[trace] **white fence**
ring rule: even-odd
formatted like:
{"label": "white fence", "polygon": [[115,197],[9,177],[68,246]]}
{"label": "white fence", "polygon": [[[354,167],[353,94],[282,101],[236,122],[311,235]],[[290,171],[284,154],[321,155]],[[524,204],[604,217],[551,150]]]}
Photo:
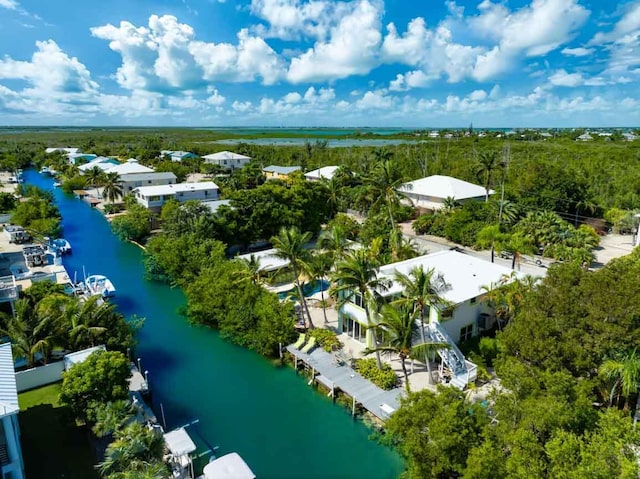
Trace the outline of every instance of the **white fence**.
{"label": "white fence", "polygon": [[16,372],[16,381],[17,391],[20,392],[53,383],[61,380],[64,369],[64,361],[59,361],[23,371]]}

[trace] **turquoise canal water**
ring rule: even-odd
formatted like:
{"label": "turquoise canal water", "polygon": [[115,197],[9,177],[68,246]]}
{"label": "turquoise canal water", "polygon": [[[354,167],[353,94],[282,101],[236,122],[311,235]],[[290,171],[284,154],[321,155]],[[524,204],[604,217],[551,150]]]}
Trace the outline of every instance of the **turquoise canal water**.
{"label": "turquoise canal water", "polygon": [[80,280],[84,266],[87,274],[104,274],[111,279],[117,290],[115,301],[125,315],[136,314],[146,318],[137,353],[142,361],[142,368],[148,370],[156,414],[160,417],[159,403],[163,403],[168,429],[174,428],[198,419],[197,432],[209,444],[219,446],[218,455],[234,451],[242,455],[260,479],[395,478],[401,472],[402,464],[398,454],[367,439],[370,432],[361,422],[352,420],[348,411],[309,389],[304,379],[289,368],[277,368],[260,356],[221,340],[216,332],[205,328],[192,326],[177,312],[186,299],[180,290],[144,280],[141,249],[118,240],[101,214],[84,203],[52,187],[52,180],[30,170],[25,173],[25,181],[53,191],[63,218],[64,236],[73,246],[73,254],[63,259],[71,278],[76,271]]}

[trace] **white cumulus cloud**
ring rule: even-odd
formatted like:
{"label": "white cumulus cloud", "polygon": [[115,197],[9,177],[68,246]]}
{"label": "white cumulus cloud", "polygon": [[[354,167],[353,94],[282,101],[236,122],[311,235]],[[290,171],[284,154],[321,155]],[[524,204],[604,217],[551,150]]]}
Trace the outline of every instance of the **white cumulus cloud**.
{"label": "white cumulus cloud", "polygon": [[14,0],[0,0],[0,6],[1,8],[5,8],[11,10],[17,10],[19,6],[18,2]]}
{"label": "white cumulus cloud", "polygon": [[580,57],[587,56],[593,54],[595,50],[592,48],[577,47],[575,48],[564,48],[561,52],[563,55],[576,57]]}

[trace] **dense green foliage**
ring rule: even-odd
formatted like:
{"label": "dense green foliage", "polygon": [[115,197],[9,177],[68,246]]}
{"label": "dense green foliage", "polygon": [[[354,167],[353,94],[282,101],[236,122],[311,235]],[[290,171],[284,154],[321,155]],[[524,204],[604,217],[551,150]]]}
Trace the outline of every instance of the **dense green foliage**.
{"label": "dense green foliage", "polygon": [[111,223],[112,230],[121,240],[130,241],[143,242],[149,236],[151,229],[151,214],[148,209],[134,201],[126,202],[126,212],[114,218]]}
{"label": "dense green foliage", "polygon": [[55,237],[59,236],[61,232],[61,220],[59,212],[54,203],[52,194],[33,186],[23,187],[23,194],[26,199],[18,203],[11,217],[12,222],[22,226],[36,235]]}
{"label": "dense green foliage", "polygon": [[62,293],[63,288],[50,282],[37,282],[22,295],[25,296],[15,302],[15,314],[3,314],[0,318],[0,331],[11,339],[15,358],[24,358],[29,365],[48,361],[51,354],[55,349],[75,351],[100,344],[104,344],[111,349],[124,352],[135,346],[135,333],[142,325],[142,320],[136,318],[126,321],[115,309],[113,304],[100,302],[97,296],[81,302],[77,297],[69,297]]}
{"label": "dense green foliage", "polygon": [[310,332],[311,336],[315,337],[317,344],[325,350],[325,351],[330,352],[340,349],[342,345],[334,332],[328,329],[320,329],[316,328]]}
{"label": "dense green foliage", "polygon": [[367,358],[365,359],[356,359],[354,365],[354,369],[365,378],[372,382],[382,389],[389,390],[398,386],[398,376],[388,363],[383,363],[382,368],[379,368],[375,358]]}
{"label": "dense green foliage", "polygon": [[0,213],[6,213],[12,211],[16,206],[18,202],[14,194],[4,192],[0,192]]}
{"label": "dense green foliage", "polygon": [[130,364],[128,360],[122,353],[113,351],[94,351],[84,362],[73,365],[67,372],[63,373],[63,381],[60,396],[61,403],[70,407],[76,416],[85,420],[94,421],[97,406],[102,403],[128,398],[128,379],[130,375]]}

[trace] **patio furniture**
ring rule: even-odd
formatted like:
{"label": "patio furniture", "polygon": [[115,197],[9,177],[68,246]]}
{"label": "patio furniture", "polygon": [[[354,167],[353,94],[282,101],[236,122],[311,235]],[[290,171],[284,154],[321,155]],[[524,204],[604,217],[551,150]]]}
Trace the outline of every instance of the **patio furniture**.
{"label": "patio furniture", "polygon": [[300,351],[303,353],[308,354],[311,350],[315,348],[316,344],[316,339],[313,335],[307,344]]}
{"label": "patio furniture", "polygon": [[302,333],[301,332],[298,339],[293,345],[294,348],[299,350],[305,342],[306,338],[306,335]]}

